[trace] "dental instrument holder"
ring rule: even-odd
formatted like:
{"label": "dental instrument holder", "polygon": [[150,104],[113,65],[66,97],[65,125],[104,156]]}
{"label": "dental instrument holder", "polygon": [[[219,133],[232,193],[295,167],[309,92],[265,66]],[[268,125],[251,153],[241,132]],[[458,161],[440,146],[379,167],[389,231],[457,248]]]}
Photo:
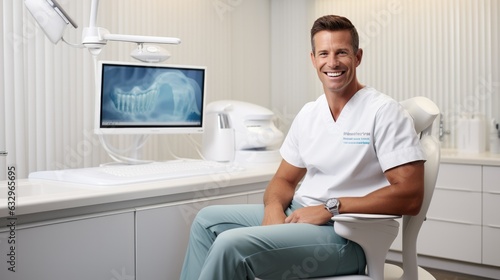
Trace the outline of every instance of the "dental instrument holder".
{"label": "dental instrument holder", "polygon": [[205,127],[203,135],[203,146],[202,153],[205,159],[217,161],[230,161],[250,163],[278,162],[281,159],[278,148],[284,138],[283,133],[276,128],[273,122],[274,114],[271,110],[257,105],[245,102],[232,100],[221,100],[210,103],[206,106],[205,113]]}
{"label": "dental instrument holder", "polygon": [[206,116],[204,132],[203,137],[203,155],[205,159],[223,162],[229,162],[234,160],[234,148],[235,144],[234,135],[234,129],[231,127],[227,113],[222,112],[209,112]]}
{"label": "dental instrument holder", "polygon": [[494,118],[490,120],[489,133],[489,150],[491,154],[499,154],[500,152],[500,134],[499,125]]}

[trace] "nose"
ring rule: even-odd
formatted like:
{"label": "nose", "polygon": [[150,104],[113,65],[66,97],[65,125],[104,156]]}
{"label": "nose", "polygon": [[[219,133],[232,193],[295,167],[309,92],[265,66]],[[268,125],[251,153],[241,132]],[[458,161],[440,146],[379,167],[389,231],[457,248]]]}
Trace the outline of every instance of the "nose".
{"label": "nose", "polygon": [[338,66],[339,66],[339,63],[340,65],[338,58],[334,55],[332,55],[328,57],[327,63],[329,67],[334,68]]}

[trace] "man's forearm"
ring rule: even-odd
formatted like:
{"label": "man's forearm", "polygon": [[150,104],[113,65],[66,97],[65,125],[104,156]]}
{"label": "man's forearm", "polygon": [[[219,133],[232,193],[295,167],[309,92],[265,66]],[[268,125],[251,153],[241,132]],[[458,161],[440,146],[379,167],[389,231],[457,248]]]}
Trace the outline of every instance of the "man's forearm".
{"label": "man's forearm", "polygon": [[285,214],[285,209],[287,209],[293,197],[294,191],[290,191],[289,187],[285,187],[279,183],[275,180],[272,180],[266,190],[264,194],[264,217],[262,223],[262,225],[280,224],[285,222],[286,215]]}
{"label": "man's forearm", "polygon": [[266,190],[264,194],[264,205],[267,209],[267,207],[276,207],[279,205],[283,212],[289,205],[293,197],[295,189],[289,186],[283,186],[282,183],[275,182],[278,180],[272,180]]}

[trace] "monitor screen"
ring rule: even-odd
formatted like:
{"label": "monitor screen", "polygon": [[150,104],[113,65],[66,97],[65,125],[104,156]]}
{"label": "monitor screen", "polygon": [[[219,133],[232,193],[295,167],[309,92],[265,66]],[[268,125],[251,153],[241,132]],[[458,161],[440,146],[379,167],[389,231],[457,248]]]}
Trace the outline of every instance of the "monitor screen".
{"label": "monitor screen", "polygon": [[95,131],[99,134],[140,134],[197,133],[203,132],[203,117],[205,85],[205,76],[206,68],[202,66],[187,66],[121,62],[100,61],[98,66],[97,82],[99,87],[96,98],[96,122]]}

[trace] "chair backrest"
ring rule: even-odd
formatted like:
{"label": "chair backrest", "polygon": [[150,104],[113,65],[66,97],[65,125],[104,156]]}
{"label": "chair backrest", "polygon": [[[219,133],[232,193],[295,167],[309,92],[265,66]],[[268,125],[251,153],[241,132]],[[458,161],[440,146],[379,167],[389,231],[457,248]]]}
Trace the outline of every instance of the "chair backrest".
{"label": "chair backrest", "polygon": [[419,214],[415,216],[403,216],[403,224],[402,228],[403,240],[403,266],[404,274],[402,279],[418,279],[418,270],[416,246],[418,234],[424,220],[425,220],[435,187],[439,169],[440,155],[440,143],[432,133],[433,122],[440,113],[439,109],[431,100],[424,97],[415,97],[401,102],[402,106],[406,109],[413,119],[417,133],[420,133],[420,141],[426,157],[424,177],[424,200]]}

